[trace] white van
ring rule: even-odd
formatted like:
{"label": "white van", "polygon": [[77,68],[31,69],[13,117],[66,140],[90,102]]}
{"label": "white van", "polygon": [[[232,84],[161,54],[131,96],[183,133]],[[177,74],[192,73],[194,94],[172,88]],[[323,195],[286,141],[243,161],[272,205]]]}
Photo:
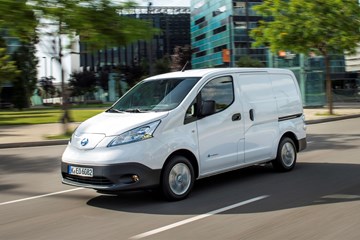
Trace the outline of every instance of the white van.
{"label": "white van", "polygon": [[221,69],[206,69],[175,72],[151,77],[142,81],[130,90],[107,110],[83,122],[75,131],[62,157],[62,171],[63,183],[71,185],[95,189],[102,193],[110,193],[126,190],[151,188],[159,186],[168,200],[180,200],[186,198],[192,189],[194,180],[256,164],[271,162],[274,167],[281,171],[288,171],[294,168],[298,152],[306,148],[306,135],[302,104],[297,80],[291,71],[282,69],[256,68],[223,68]]}

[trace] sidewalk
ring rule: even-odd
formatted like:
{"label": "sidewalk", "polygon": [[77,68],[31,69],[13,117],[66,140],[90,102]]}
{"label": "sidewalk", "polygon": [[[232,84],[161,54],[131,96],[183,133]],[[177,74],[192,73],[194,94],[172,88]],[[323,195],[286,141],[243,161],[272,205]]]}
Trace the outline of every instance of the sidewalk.
{"label": "sidewalk", "polygon": [[[62,132],[62,124],[58,123],[52,124],[23,125],[5,126],[0,126],[0,148],[7,148],[22,147],[37,146],[60,145],[67,144],[68,139],[60,140],[47,140],[46,137],[50,135],[60,135]],[[350,118],[360,117],[360,103],[352,106],[336,106],[334,109],[335,116],[330,116],[326,115],[327,109],[325,108],[305,108],[304,112],[307,124],[314,124],[323,122],[340,120]],[[70,129],[75,129],[79,123],[70,123]]]}

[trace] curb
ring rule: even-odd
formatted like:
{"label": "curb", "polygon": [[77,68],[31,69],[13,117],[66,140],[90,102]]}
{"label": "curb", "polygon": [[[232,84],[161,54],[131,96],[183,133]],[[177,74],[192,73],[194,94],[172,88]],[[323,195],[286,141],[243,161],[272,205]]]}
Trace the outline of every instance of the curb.
{"label": "curb", "polygon": [[10,143],[4,143],[0,144],[0,149],[13,148],[29,147],[48,146],[61,145],[65,145],[70,141],[67,139],[65,140],[48,140],[32,142],[28,142]]}
{"label": "curb", "polygon": [[[32,147],[47,146],[64,145],[68,144],[69,139],[65,139],[63,140],[46,140],[33,142],[29,142],[9,143],[0,143],[0,149],[13,148]],[[322,123],[330,122],[334,121],[350,119],[355,118],[359,118],[360,114],[356,114],[352,115],[348,115],[335,117],[324,118],[313,120],[308,120],[304,122],[308,125]]]}
{"label": "curb", "polygon": [[360,114],[355,114],[353,115],[347,115],[335,117],[324,118],[313,120],[306,120],[305,123],[309,125],[314,124],[329,122],[343,120],[355,118],[359,118],[360,116]]}

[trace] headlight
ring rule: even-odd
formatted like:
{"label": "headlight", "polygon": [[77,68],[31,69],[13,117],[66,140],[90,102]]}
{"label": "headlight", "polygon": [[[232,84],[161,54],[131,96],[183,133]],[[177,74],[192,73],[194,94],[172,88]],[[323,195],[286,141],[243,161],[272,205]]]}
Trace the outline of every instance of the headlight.
{"label": "headlight", "polygon": [[126,144],[134,142],[136,142],[148,139],[153,137],[153,134],[156,129],[160,123],[160,120],[153,122],[128,131],[117,136],[108,144],[108,148],[109,147]]}
{"label": "headlight", "polygon": [[75,136],[75,133],[78,127],[76,127],[73,132],[69,140],[70,144],[72,142]]}

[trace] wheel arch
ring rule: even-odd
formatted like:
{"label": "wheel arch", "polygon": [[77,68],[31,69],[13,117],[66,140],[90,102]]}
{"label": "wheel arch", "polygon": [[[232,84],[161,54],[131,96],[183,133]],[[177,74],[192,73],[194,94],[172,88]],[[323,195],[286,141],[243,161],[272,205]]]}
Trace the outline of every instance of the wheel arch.
{"label": "wheel arch", "polygon": [[[190,162],[192,165],[194,169],[195,179],[197,179],[199,175],[199,167],[198,162],[196,157],[191,151],[184,149],[179,149],[168,156],[168,157],[164,163],[162,168],[163,170],[165,165],[170,161],[172,157],[177,156],[183,156],[187,158]],[[162,169],[161,176],[163,175],[163,171]]]}
{"label": "wheel arch", "polygon": [[294,143],[296,148],[296,151],[299,152],[299,142],[297,137],[293,132],[287,131],[289,132],[284,133],[280,139],[279,144],[283,138],[287,137],[291,139]]}

